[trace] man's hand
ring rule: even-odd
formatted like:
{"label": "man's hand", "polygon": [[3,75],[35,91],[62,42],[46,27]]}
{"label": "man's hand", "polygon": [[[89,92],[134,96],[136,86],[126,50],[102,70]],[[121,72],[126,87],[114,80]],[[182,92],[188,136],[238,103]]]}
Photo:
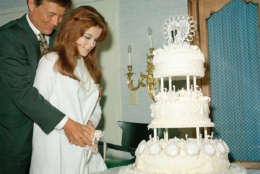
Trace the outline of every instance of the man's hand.
{"label": "man's hand", "polygon": [[92,126],[84,125],[81,124],[70,119],[68,119],[68,120],[63,128],[66,135],[68,139],[71,144],[79,145],[79,146],[83,147],[87,145],[91,146],[92,144],[92,139],[95,131],[95,127],[94,130]]}

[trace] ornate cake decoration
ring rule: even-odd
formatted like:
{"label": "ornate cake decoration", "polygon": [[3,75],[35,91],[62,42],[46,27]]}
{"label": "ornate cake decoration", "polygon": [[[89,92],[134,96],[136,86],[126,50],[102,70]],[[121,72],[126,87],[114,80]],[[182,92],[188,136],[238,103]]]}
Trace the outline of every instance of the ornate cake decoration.
{"label": "ornate cake decoration", "polygon": [[164,38],[167,42],[168,45],[181,45],[188,44],[192,41],[194,36],[195,36],[196,27],[196,23],[191,16],[170,16],[165,22],[163,26],[163,32]]}

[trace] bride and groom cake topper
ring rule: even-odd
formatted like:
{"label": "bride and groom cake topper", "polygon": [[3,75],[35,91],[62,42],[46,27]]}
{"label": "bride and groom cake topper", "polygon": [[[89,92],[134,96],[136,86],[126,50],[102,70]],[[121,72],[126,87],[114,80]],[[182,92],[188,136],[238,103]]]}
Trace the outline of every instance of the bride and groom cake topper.
{"label": "bride and groom cake topper", "polygon": [[194,36],[195,36],[195,32],[197,28],[196,25],[196,23],[191,16],[170,16],[165,22],[163,26],[163,36],[167,43],[168,44],[178,45],[182,45],[186,43],[188,43],[192,41]]}

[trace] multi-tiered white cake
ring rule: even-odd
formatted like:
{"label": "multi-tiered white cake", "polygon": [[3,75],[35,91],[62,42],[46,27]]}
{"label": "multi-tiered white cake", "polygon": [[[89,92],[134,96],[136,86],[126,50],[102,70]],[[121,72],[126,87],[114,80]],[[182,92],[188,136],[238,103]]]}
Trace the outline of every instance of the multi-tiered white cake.
{"label": "multi-tiered white cake", "polygon": [[[164,27],[166,40],[168,41],[168,45],[163,48],[158,49],[153,52],[154,56],[153,62],[154,66],[154,77],[160,81],[160,91],[155,97],[156,102],[151,105],[151,112],[152,120],[148,127],[154,129],[154,136],[148,141],[143,140],[139,145],[136,151],[136,160],[134,164],[121,170],[122,173],[139,174],[242,174],[247,173],[245,169],[237,165],[230,165],[228,158],[229,149],[227,145],[223,140],[217,139],[213,139],[213,135],[208,135],[207,128],[214,126],[209,117],[210,110],[209,109],[210,97],[204,96],[196,82],[198,78],[202,78],[205,72],[204,65],[204,56],[198,47],[189,44],[195,32],[194,21],[189,17],[170,17],[167,21]],[[185,139],[176,138],[168,139],[168,128],[196,128],[196,138],[189,138],[187,134]],[[175,79],[186,79],[186,89],[176,90],[174,84]],[[157,128],[164,128],[164,138],[160,139],[157,135]],[[203,135],[199,133],[203,130]],[[167,80],[167,86],[164,85]]]}

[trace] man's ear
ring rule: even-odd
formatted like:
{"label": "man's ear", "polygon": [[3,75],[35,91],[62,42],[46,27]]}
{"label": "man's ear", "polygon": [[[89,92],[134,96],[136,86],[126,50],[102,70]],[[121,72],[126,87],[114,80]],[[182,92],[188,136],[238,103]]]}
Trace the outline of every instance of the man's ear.
{"label": "man's ear", "polygon": [[35,7],[34,0],[28,0],[28,5],[29,11],[33,11]]}

